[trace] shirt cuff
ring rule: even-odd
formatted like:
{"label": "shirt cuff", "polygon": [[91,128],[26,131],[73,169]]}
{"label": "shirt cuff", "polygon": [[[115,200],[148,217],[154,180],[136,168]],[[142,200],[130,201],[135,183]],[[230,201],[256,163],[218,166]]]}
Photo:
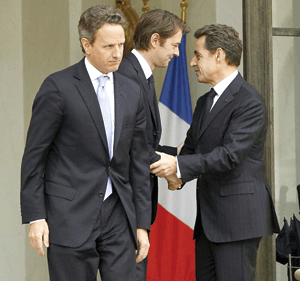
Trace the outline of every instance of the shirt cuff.
{"label": "shirt cuff", "polygon": [[38,219],[40,220],[31,221],[30,224],[32,224],[38,222],[45,221],[45,219]]}
{"label": "shirt cuff", "polygon": [[177,169],[176,176],[179,178],[181,178],[181,173],[179,167],[177,156],[176,157],[176,161]]}

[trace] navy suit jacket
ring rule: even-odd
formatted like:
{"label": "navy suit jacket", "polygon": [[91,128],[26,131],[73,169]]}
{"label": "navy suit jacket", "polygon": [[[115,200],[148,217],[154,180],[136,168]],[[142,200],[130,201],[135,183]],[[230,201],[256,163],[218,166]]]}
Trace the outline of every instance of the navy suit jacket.
{"label": "navy suit jacket", "polygon": [[[154,152],[158,151],[173,155],[177,155],[177,148],[172,147],[168,146],[163,146],[159,145],[160,140],[162,132],[161,122],[157,102],[150,90],[143,70],[137,58],[130,52],[123,60],[118,70],[118,72],[122,74],[130,79],[136,83],[141,87],[143,91],[143,95],[144,103],[146,114],[146,132],[148,143],[149,155],[151,164],[159,160],[160,156]],[[155,219],[157,211],[158,191],[158,183],[156,175],[150,175],[151,183],[152,205],[152,218],[151,222],[153,223]]]}
{"label": "navy suit jacket", "polygon": [[22,163],[21,180],[21,202],[22,222],[27,223],[36,219],[46,218],[50,228],[50,243],[71,247],[77,247],[83,244],[90,235],[99,214],[106,188],[107,181],[109,175],[115,191],[118,195],[123,205],[133,234],[136,239],[136,227],[150,229],[151,211],[151,205],[149,187],[149,160],[147,143],[145,132],[146,121],[141,89],[125,77],[118,73],[114,73],[115,121],[115,129],[113,151],[113,157],[110,161],[104,125],[100,108],[97,97],[83,60],[66,69],[51,75],[45,79],[34,101],[31,121],[28,132],[26,145]]}
{"label": "navy suit jacket", "polygon": [[267,118],[267,112],[261,96],[238,74],[221,96],[202,125],[201,120],[203,108],[206,100],[206,95],[201,96],[198,100],[191,126],[187,133],[185,144],[178,158],[178,162],[183,182],[197,178],[197,216],[194,233],[194,238],[198,237],[202,227],[208,239],[213,242],[228,242],[260,237],[279,231],[279,227],[266,177],[265,164],[263,159],[264,147],[268,123]]}

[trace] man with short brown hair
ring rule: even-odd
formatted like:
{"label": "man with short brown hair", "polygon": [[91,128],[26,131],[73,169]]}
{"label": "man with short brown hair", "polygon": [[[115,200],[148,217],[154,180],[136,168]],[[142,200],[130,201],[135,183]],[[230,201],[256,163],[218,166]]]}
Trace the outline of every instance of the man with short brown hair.
{"label": "man with short brown hair", "polygon": [[[148,143],[149,154],[151,163],[157,162],[160,158],[156,151],[164,152],[172,155],[176,155],[180,148],[164,146],[159,145],[162,131],[160,117],[155,90],[154,80],[152,72],[156,67],[166,68],[174,56],[179,56],[179,46],[183,34],[189,31],[186,25],[175,15],[167,11],[159,9],[154,9],[143,15],[137,25],[133,39],[133,44],[134,48],[131,53],[124,58],[119,68],[118,72],[122,74],[138,84],[143,90],[143,96],[146,114],[146,132]],[[156,175],[150,174],[150,182],[152,206],[152,217],[151,222],[153,223],[155,219],[157,211],[158,195],[158,181]],[[137,281],[142,281],[146,280],[147,259],[137,265]]]}

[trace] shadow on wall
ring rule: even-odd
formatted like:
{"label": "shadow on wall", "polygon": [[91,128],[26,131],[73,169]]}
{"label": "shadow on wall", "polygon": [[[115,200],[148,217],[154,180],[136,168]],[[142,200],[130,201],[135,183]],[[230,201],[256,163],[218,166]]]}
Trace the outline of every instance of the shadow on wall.
{"label": "shadow on wall", "polygon": [[[289,221],[290,218],[295,214],[297,218],[300,218],[299,211],[298,197],[294,202],[287,202],[287,194],[290,188],[293,188],[291,187],[285,186],[281,186],[280,189],[279,197],[277,202],[278,202],[277,214],[280,226],[282,227],[284,217]],[[295,192],[295,197],[297,197],[297,188],[295,185],[293,192],[294,194]]]}

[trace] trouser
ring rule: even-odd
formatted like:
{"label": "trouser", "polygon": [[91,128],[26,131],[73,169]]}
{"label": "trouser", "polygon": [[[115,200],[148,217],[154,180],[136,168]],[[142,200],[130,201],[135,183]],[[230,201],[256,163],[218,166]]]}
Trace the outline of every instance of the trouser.
{"label": "trouser", "polygon": [[75,248],[66,247],[58,245],[51,244],[47,251],[50,281],[96,281],[99,268],[102,281],[130,281],[134,280],[136,275],[135,248],[135,242],[131,232],[125,211],[116,192],[113,192],[103,203],[97,221],[91,234],[87,241],[79,247]]}
{"label": "trouser", "polygon": [[196,281],[255,281],[255,274],[257,251],[261,238],[257,238],[233,242],[223,243],[213,243],[208,240],[203,232],[196,240]]}

